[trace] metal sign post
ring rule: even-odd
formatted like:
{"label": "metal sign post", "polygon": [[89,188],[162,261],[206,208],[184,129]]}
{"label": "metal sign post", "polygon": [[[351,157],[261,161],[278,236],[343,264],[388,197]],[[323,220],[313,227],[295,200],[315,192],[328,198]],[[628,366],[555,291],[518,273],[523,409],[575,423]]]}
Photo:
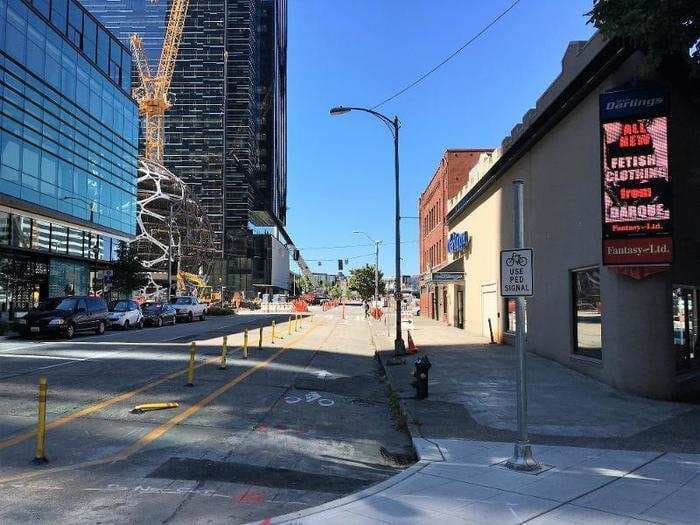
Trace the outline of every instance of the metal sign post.
{"label": "metal sign post", "polygon": [[527,423],[527,388],[524,319],[524,297],[533,295],[532,262],[532,249],[524,249],[523,179],[517,179],[513,181],[514,198],[514,238],[515,250],[501,251],[501,295],[508,297],[515,297],[516,305],[516,333],[515,344],[518,357],[518,370],[516,378],[517,387],[516,391],[517,401],[517,421],[519,440],[514,446],[513,456],[507,461],[506,466],[514,470],[529,471],[537,470],[541,467],[534,457],[528,440]]}

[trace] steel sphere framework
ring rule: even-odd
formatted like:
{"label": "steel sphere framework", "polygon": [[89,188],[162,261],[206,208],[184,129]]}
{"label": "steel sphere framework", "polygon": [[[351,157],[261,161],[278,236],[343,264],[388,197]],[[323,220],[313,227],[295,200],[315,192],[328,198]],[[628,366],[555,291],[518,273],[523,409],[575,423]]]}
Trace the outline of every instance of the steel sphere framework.
{"label": "steel sphere framework", "polygon": [[210,274],[215,252],[214,241],[210,223],[198,200],[189,187],[179,178],[163,166],[151,160],[140,158],[138,165],[137,230],[136,245],[140,259],[148,271],[148,284],[139,292],[147,298],[152,298],[163,295],[167,287],[168,250],[171,227],[170,220],[172,209],[172,250],[173,260],[177,260],[179,270],[206,276]]}

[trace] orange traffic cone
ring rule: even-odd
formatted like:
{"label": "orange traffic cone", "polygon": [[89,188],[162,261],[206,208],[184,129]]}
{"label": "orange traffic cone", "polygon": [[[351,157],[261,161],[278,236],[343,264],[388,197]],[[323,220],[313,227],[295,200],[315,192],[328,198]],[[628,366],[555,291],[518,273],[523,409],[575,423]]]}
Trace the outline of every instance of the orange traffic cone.
{"label": "orange traffic cone", "polygon": [[407,332],[408,340],[408,344],[407,353],[410,354],[415,354],[419,351],[415,344],[411,336],[410,331]]}

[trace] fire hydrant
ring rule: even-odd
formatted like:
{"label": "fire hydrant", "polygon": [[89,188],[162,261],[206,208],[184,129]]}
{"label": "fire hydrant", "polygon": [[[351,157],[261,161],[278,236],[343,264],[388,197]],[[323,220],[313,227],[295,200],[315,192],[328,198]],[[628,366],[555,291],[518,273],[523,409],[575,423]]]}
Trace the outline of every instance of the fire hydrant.
{"label": "fire hydrant", "polygon": [[431,364],[427,356],[421,356],[414,362],[414,371],[416,394],[416,399],[423,399],[428,397],[428,374]]}

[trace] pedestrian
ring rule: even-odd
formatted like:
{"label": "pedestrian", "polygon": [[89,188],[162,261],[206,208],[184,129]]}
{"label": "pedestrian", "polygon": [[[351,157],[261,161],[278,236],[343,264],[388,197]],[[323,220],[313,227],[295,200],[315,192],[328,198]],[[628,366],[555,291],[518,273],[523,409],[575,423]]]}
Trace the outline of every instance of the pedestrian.
{"label": "pedestrian", "polygon": [[369,304],[367,301],[363,301],[364,306],[365,318],[367,318],[369,314],[369,308],[370,310]]}

